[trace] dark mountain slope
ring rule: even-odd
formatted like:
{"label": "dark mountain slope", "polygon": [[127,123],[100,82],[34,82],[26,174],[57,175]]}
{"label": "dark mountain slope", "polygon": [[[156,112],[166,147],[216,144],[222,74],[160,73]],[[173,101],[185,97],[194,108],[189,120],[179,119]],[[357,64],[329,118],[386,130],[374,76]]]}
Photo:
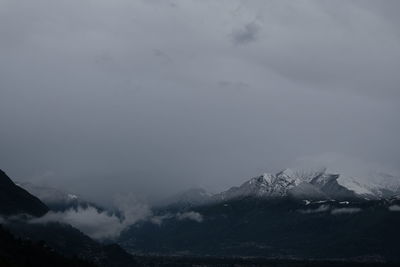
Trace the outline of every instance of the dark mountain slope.
{"label": "dark mountain slope", "polygon": [[7,231],[0,225],[0,266],[15,267],[31,267],[35,266],[48,267],[87,267],[96,266],[88,262],[75,258],[67,258],[53,251],[42,242],[35,243],[31,241],[16,239],[11,233]]}
{"label": "dark mountain slope", "polygon": [[37,198],[25,190],[14,184],[14,182],[0,169],[0,214],[5,215],[13,215],[22,213],[31,215],[36,216],[41,216],[48,212],[48,207]]}
{"label": "dark mountain slope", "polygon": [[333,258],[340,259],[360,258],[365,259],[379,259],[400,261],[400,248],[398,244],[400,237],[398,229],[400,222],[400,212],[393,212],[388,210],[389,206],[395,204],[384,201],[370,201],[346,204],[336,201],[315,202],[310,204],[290,199],[277,199],[243,198],[225,202],[192,208],[192,211],[200,213],[203,219],[201,223],[193,220],[178,220],[172,217],[164,220],[160,225],[146,222],[133,226],[121,235],[120,244],[129,251],[141,253],[155,253],[171,255],[253,256],[264,257],[323,259]]}
{"label": "dark mountain slope", "polygon": [[19,237],[36,241],[43,241],[56,251],[70,258],[77,257],[94,263],[99,266],[121,267],[124,266],[137,266],[134,257],[115,244],[111,245],[103,245],[93,240],[78,230],[69,225],[58,223],[36,224],[30,224],[22,222],[14,222],[7,226],[13,234]]}

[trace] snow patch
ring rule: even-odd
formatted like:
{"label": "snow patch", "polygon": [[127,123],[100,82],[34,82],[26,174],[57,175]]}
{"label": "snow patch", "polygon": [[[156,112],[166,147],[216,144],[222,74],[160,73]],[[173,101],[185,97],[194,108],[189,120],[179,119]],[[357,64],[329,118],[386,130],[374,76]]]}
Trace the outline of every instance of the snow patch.
{"label": "snow patch", "polygon": [[337,181],[339,184],[348,189],[359,195],[374,195],[373,192],[372,192],[365,187],[365,185],[362,185],[357,181],[353,178],[351,177],[340,176]]}
{"label": "snow patch", "polygon": [[78,199],[78,196],[77,196],[73,194],[68,194],[68,198],[73,200]]}

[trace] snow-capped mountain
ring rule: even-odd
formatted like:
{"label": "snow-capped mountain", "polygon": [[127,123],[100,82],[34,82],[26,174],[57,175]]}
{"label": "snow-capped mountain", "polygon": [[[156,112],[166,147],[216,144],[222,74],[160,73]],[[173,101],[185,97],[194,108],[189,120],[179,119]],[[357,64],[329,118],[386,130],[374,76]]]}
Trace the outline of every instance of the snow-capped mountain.
{"label": "snow-capped mountain", "polygon": [[273,198],[289,196],[299,198],[322,199],[337,199],[370,198],[374,199],[388,197],[398,194],[400,190],[400,178],[385,174],[380,173],[376,173],[372,176],[359,178],[337,174],[332,174],[327,172],[326,168],[318,170],[310,171],[287,169],[276,174],[271,174],[267,173],[250,179],[238,187],[233,187],[223,192],[213,196],[213,200],[226,200],[240,197],[251,196],[267,198]]}
{"label": "snow-capped mountain", "polygon": [[343,186],[351,190],[360,195],[371,196],[378,198],[387,198],[400,193],[400,177],[380,172],[370,172],[362,176],[362,178],[350,176],[342,176],[338,179],[338,183]]}
{"label": "snow-capped mountain", "polygon": [[400,177],[379,172],[370,172],[360,176],[354,176],[336,173],[332,173],[326,168],[317,168],[313,169],[286,169],[275,174],[267,173],[251,178],[239,186],[232,187],[225,191],[216,194],[212,194],[201,188],[193,188],[175,195],[166,199],[157,206],[169,206],[174,205],[187,207],[222,201],[244,197],[277,198],[284,197],[290,197],[298,199],[319,200],[381,199],[382,198],[389,198],[400,194]]}
{"label": "snow-capped mountain", "polygon": [[222,193],[215,195],[214,198],[223,200],[235,198],[245,196],[250,196],[265,197],[263,196],[277,197],[286,195],[288,190],[297,186],[301,183],[301,180],[297,177],[289,170],[286,170],[275,175],[271,174],[264,174],[260,176],[251,179],[245,182],[239,187],[233,187]]}

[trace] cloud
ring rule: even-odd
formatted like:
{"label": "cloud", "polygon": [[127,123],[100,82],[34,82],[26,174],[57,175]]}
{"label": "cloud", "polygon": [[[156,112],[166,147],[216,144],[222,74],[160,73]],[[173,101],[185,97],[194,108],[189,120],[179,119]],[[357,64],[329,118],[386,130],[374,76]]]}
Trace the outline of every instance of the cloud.
{"label": "cloud", "polygon": [[192,220],[200,223],[201,222],[203,221],[203,217],[200,213],[191,211],[190,212],[180,213],[177,214],[176,217],[179,220]]}
{"label": "cloud", "polygon": [[133,194],[126,194],[124,195],[120,194],[115,197],[114,202],[117,208],[122,214],[123,220],[124,225],[130,225],[138,221],[138,220],[142,220],[151,216],[152,214],[151,210],[148,204],[138,200]]}
{"label": "cloud", "polygon": [[300,209],[297,211],[303,214],[311,214],[325,212],[329,210],[329,205],[322,205],[317,208],[313,209]]}
{"label": "cloud", "polygon": [[126,196],[118,196],[116,199],[116,203],[120,216],[106,211],[100,211],[90,206],[86,208],[79,207],[76,209],[70,209],[63,212],[55,212],[51,211],[39,218],[35,218],[30,220],[31,223],[35,223],[60,222],[69,224],[91,237],[97,239],[112,239],[118,237],[121,232],[127,227],[141,220],[148,219],[151,215],[151,210],[147,205],[140,202],[134,197],[131,194]]}
{"label": "cloud", "polygon": [[162,224],[164,220],[170,219],[176,217],[173,214],[169,213],[162,215],[152,216],[149,221],[152,223],[157,225],[161,225]]}
{"label": "cloud", "polygon": [[[347,214],[351,214],[356,213],[361,211],[361,209],[359,208],[335,208],[330,211],[330,214],[335,215]],[[326,212],[330,210],[330,206],[328,205],[322,205],[317,208],[313,209],[299,209],[298,212],[305,214],[312,214],[317,213]]]}
{"label": "cloud", "polygon": [[390,205],[388,209],[391,211],[400,211],[400,206],[398,205],[391,205],[391,207]]}
{"label": "cloud", "polygon": [[320,169],[326,169],[327,172],[344,174],[349,176],[358,177],[368,176],[372,173],[376,173],[383,172],[387,173],[393,176],[400,176],[400,171],[383,164],[379,163],[361,159],[354,156],[346,155],[341,153],[335,152],[325,152],[320,154],[311,156],[303,156],[296,159],[293,165],[295,169],[303,170],[307,170],[314,171]]}
{"label": "cloud", "polygon": [[114,203],[117,210],[117,214],[109,211],[101,211],[91,206],[85,207],[72,208],[62,212],[55,212],[51,211],[39,218],[30,218],[27,220],[31,223],[37,223],[60,222],[69,224],[78,229],[92,238],[101,240],[108,239],[113,239],[119,236],[122,231],[128,227],[140,221],[148,221],[157,225],[161,225],[164,220],[171,219],[175,219],[180,221],[185,220],[192,220],[200,223],[203,221],[203,217],[200,213],[191,211],[182,213],[169,213],[162,215],[154,215],[148,205],[140,201],[133,194],[128,194],[126,195],[119,195],[115,197]]}
{"label": "cloud", "polygon": [[298,157],[332,151],[389,164],[396,167],[400,166],[399,81],[400,47],[399,22],[394,1],[343,1],[332,3],[328,1],[240,1],[176,1],[176,9],[164,1],[144,1],[18,0],[2,0],[0,6],[0,77],[1,85],[0,112],[2,148],[0,154],[2,165],[12,176],[21,181],[36,181],[76,193],[101,204],[109,204],[116,193],[134,192],[160,198],[196,185],[207,186],[219,192],[257,173],[274,172],[287,167]]}
{"label": "cloud", "polygon": [[153,53],[156,57],[160,58],[160,59],[163,64],[171,63],[173,61],[169,55],[163,51],[159,49],[153,49]]}
{"label": "cloud", "polygon": [[252,22],[247,24],[242,28],[234,30],[231,34],[232,42],[236,45],[243,45],[256,41],[258,37],[260,30],[261,29],[259,25],[254,22]]}
{"label": "cloud", "polygon": [[361,209],[359,208],[336,208],[338,209],[333,209],[331,212],[332,216],[333,215],[350,214],[357,213],[361,211]]}
{"label": "cloud", "polygon": [[78,209],[70,209],[64,212],[50,212],[42,217],[30,220],[31,223],[37,223],[60,222],[64,223],[69,224],[78,229],[89,236],[96,239],[111,239],[117,237],[120,233],[126,226],[124,222],[120,220],[117,216],[107,214],[107,212],[100,212],[93,207],[83,208],[79,207]]}

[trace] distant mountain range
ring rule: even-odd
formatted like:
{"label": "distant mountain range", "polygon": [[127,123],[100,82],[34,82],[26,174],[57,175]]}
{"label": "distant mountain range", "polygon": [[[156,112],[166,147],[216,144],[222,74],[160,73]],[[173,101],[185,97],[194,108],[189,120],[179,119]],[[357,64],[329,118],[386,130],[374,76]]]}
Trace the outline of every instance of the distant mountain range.
{"label": "distant mountain range", "polygon": [[216,200],[220,199],[223,200],[246,196],[254,196],[266,198],[286,197],[289,196],[296,198],[327,199],[352,199],[356,198],[373,199],[378,199],[391,197],[400,193],[400,177],[396,177],[386,174],[375,174],[371,177],[351,177],[339,174],[335,174],[327,173],[326,168],[315,171],[295,171],[287,169],[276,174],[266,174],[250,179],[238,187],[233,187],[226,191],[214,196]]}
{"label": "distant mountain range", "polygon": [[382,199],[389,198],[400,194],[400,177],[396,177],[388,174],[380,173],[372,173],[366,177],[355,177],[338,174],[327,173],[326,167],[318,170],[296,170],[286,169],[275,174],[266,173],[247,180],[239,186],[232,187],[225,191],[215,194],[208,193],[205,189],[199,188],[194,188],[180,193],[163,201],[163,205],[197,206],[197,205],[229,200],[246,197],[253,197],[267,199],[288,197],[297,199],[320,200],[357,200]]}
{"label": "distant mountain range", "polygon": [[[367,178],[363,177],[358,178],[329,173],[324,169],[313,171],[295,171],[287,169],[275,174],[265,174],[249,179],[242,184],[216,194],[209,194],[203,189],[191,189],[168,199],[165,203],[154,208],[154,214],[159,218],[163,218],[161,222],[145,221],[136,224],[123,232],[118,243],[132,253],[178,255],[242,256],[253,256],[279,258],[294,258],[380,260],[400,260],[400,249],[398,245],[400,233],[397,229],[400,224],[400,201],[399,192],[400,178],[382,174]],[[190,214],[202,220],[189,219],[184,220],[170,214]]]}

